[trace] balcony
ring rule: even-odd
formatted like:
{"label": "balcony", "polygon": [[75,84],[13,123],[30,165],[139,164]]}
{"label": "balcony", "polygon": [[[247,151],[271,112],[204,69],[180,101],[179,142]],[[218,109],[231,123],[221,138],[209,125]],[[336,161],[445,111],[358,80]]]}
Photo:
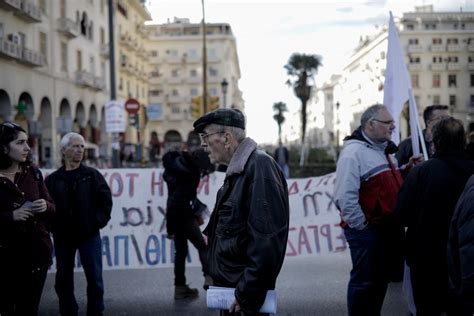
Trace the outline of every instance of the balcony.
{"label": "balcony", "polygon": [[94,76],[93,79],[93,88],[96,90],[105,90],[106,86],[105,81],[105,79],[101,77]]}
{"label": "balcony", "polygon": [[422,69],[423,68],[421,63],[410,63],[412,64],[408,64],[408,70],[411,71],[421,71]]}
{"label": "balcony", "polygon": [[457,44],[449,44],[451,45],[447,45],[447,51],[450,52],[461,52],[463,47],[461,46],[463,45]]}
{"label": "balcony", "polygon": [[21,9],[21,0],[0,0],[0,8],[1,8],[7,11],[20,11]]}
{"label": "balcony", "polygon": [[46,64],[45,59],[45,58],[42,54],[38,52],[22,46],[21,50],[22,50],[20,62],[24,64],[36,67],[41,67],[45,65]]}
{"label": "balcony", "polygon": [[413,53],[422,52],[423,50],[423,49],[422,45],[418,45],[410,44],[407,46],[407,50],[409,53]]}
{"label": "balcony", "polygon": [[22,57],[22,47],[19,45],[14,43],[14,42],[7,40],[3,38],[0,38],[0,56],[10,59],[21,59]]}
{"label": "balcony", "polygon": [[447,65],[447,69],[451,71],[459,71],[461,69],[461,65],[458,63],[448,63]]}
{"label": "balcony", "polygon": [[17,18],[19,18],[27,22],[35,23],[40,22],[42,21],[41,12],[40,8],[36,6],[30,2],[25,0],[21,1],[21,10],[14,13],[19,17]]}
{"label": "balcony", "polygon": [[100,55],[104,58],[108,58],[110,54],[109,46],[108,42],[107,44],[101,44],[100,49]]}
{"label": "balcony", "polygon": [[446,64],[442,63],[434,63],[430,65],[430,69],[433,71],[445,71],[446,69]]}
{"label": "balcony", "polygon": [[57,22],[58,24],[58,31],[64,35],[68,38],[74,38],[78,36],[79,36],[79,25],[75,22],[68,18],[62,17],[63,18],[58,18]]}
{"label": "balcony", "polygon": [[81,71],[76,71],[75,76],[75,78],[76,84],[85,87],[94,87],[94,76],[93,74],[83,70]]}
{"label": "balcony", "polygon": [[445,52],[446,50],[446,46],[441,44],[434,44],[430,46],[431,53],[432,52]]}

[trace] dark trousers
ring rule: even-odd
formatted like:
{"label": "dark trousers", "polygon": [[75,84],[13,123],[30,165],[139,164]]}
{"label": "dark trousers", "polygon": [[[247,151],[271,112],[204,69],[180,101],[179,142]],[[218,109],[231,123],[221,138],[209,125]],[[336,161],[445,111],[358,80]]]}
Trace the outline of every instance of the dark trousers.
{"label": "dark trousers", "polygon": [[347,295],[349,316],[367,316],[380,315],[388,284],[387,278],[382,273],[383,258],[382,243],[379,238],[379,231],[370,228],[360,231],[347,227],[344,230],[345,236],[350,248],[350,252],[353,266],[350,275],[350,280],[348,286],[348,293]]}
{"label": "dark trousers", "polygon": [[196,219],[192,218],[186,220],[177,228],[174,236],[175,258],[174,264],[175,286],[181,286],[186,285],[185,268],[185,263],[188,252],[188,239],[198,251],[203,273],[205,276],[207,273],[207,247]]}
{"label": "dark trousers", "polygon": [[100,234],[99,232],[85,241],[77,241],[63,240],[60,238],[54,238],[54,242],[57,267],[55,289],[59,299],[59,306],[61,315],[77,315],[79,308],[74,295],[74,267],[76,251],[79,251],[81,263],[86,277],[87,285],[87,315],[102,315],[104,308],[104,302],[103,298],[104,290],[102,275],[102,246]]}
{"label": "dark trousers", "polygon": [[[0,316],[37,316],[41,296],[47,273],[47,268],[39,269],[32,271],[29,267],[25,267],[21,264],[17,265],[0,262]],[[12,260],[10,258],[1,258],[0,261]]]}

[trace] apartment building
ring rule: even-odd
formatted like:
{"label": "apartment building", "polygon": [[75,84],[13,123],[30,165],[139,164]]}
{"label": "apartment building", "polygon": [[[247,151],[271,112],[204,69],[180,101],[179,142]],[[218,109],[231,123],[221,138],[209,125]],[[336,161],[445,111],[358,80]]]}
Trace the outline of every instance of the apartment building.
{"label": "apartment building", "polygon": [[[58,145],[61,134],[71,131],[79,132],[85,136],[88,146],[98,155],[100,145],[107,145],[107,134],[105,134],[103,108],[109,97],[107,86],[109,69],[108,65],[107,32],[107,0],[94,1],[90,0],[77,1],[69,0],[0,0],[0,120],[15,120],[28,130],[33,157],[41,166],[53,167],[58,165],[60,160]],[[104,146],[102,152],[107,153]]]}
{"label": "apartment building", "polygon": [[[182,19],[176,18],[171,22],[163,24],[146,26],[149,35],[147,46],[150,50],[149,89],[148,123],[147,128],[155,140],[163,144],[165,150],[178,146],[184,142],[193,145],[199,144],[199,137],[192,132],[192,123],[199,114],[199,99],[203,93],[203,40],[202,23],[190,23],[189,19]],[[243,110],[244,104],[241,91],[238,86],[240,71],[235,38],[232,33],[230,25],[226,23],[206,23],[207,69],[207,93],[211,98],[208,108],[217,107],[231,107]],[[195,102],[194,107],[192,101],[194,97]]]}
{"label": "apartment building", "polygon": [[[466,131],[474,131],[474,12],[434,12],[432,5],[415,8],[414,12],[405,13],[397,22],[401,45],[406,55],[405,59],[411,79],[415,100],[417,104],[420,121],[423,127],[422,113],[425,107],[434,104],[449,104],[451,114],[464,122]],[[333,106],[329,111],[333,111],[333,127],[339,135],[332,146],[336,146],[360,124],[360,116],[367,107],[375,103],[382,103],[385,77],[387,42],[388,34],[387,27],[383,27],[372,34],[361,38],[360,42],[344,68],[340,78],[333,84],[333,90],[327,90],[324,85],[318,92],[324,94],[318,99],[322,100],[332,96]],[[400,131],[403,138],[409,135],[408,111],[405,107],[400,119]],[[334,133],[328,129],[325,133]]]}
{"label": "apartment building", "polygon": [[[140,109],[137,115],[133,118],[129,115],[129,123],[126,132],[122,135],[121,140],[122,144],[129,147],[127,150],[137,151],[134,159],[141,160],[144,146],[150,138],[149,133],[145,132],[146,125],[145,118],[146,107],[148,104],[148,86],[149,52],[147,46],[147,33],[145,27],[145,22],[151,20],[151,15],[144,5],[144,1],[134,0],[120,0],[116,2],[115,17],[116,32],[115,33],[116,53],[115,67],[117,76],[116,83],[117,99],[124,102],[132,98],[138,101],[140,105]],[[130,145],[132,144],[138,144],[138,146]]]}

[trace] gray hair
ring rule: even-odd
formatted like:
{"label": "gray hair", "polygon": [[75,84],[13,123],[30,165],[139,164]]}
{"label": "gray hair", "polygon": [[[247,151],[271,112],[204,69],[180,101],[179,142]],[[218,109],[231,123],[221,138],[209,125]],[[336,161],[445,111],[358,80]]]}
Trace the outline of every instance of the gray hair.
{"label": "gray hair", "polygon": [[72,139],[77,138],[81,140],[83,141],[81,142],[85,142],[84,138],[81,134],[73,132],[68,132],[70,133],[65,134],[62,138],[59,145],[60,145],[60,151],[62,154],[62,150],[68,146],[69,146],[72,140]]}
{"label": "gray hair", "polygon": [[365,128],[368,122],[375,118],[377,114],[378,114],[380,110],[386,108],[386,106],[381,104],[374,104],[365,110],[362,115],[360,121],[362,128]]}
{"label": "gray hair", "polygon": [[233,135],[233,136],[239,143],[243,141],[246,137],[246,131],[243,129],[238,127],[221,125],[219,124],[209,124],[209,125],[213,130],[217,131],[228,132]]}

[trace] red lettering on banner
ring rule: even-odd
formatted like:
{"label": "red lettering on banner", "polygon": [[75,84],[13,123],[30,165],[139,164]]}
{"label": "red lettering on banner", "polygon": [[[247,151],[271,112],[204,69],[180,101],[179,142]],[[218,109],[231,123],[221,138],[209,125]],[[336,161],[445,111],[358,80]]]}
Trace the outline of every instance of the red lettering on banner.
{"label": "red lettering on banner", "polygon": [[309,179],[306,184],[305,186],[305,190],[308,191],[311,183],[312,183],[312,179]]}
{"label": "red lettering on banner", "polygon": [[132,197],[134,196],[134,189],[135,177],[138,177],[138,173],[127,173],[126,176],[127,177],[129,178],[129,196]]}
{"label": "red lettering on banner", "polygon": [[209,195],[209,177],[207,174],[205,177],[201,178],[197,189],[197,193],[200,194],[202,190],[203,189],[204,189],[204,193],[205,195]]}
{"label": "red lettering on banner", "polygon": [[298,253],[301,254],[303,245],[305,245],[307,253],[311,254],[312,253],[311,249],[305,230],[304,226],[301,226],[300,228],[298,242]]}
{"label": "red lettering on banner", "polygon": [[288,188],[288,193],[289,195],[296,194],[299,192],[298,183],[295,181],[293,181]]}
{"label": "red lettering on banner", "polygon": [[[287,249],[286,256],[294,256],[298,255],[298,254],[291,241],[290,238],[288,238],[287,243]],[[294,227],[290,227],[289,229],[289,233],[296,230],[296,228]],[[288,248],[291,249],[291,252],[288,252]]]}
{"label": "red lettering on banner", "polygon": [[155,188],[158,187],[158,192],[159,196],[163,196],[164,194],[164,182],[161,171],[158,176],[159,176],[159,180],[157,182],[156,177],[156,172],[154,171],[152,171],[151,176],[151,184],[150,182],[151,188],[151,196],[154,196],[155,194]]}
{"label": "red lettering on banner", "polygon": [[[124,187],[123,181],[120,173],[118,172],[113,172],[115,173],[111,174],[109,181],[109,185],[113,197],[117,197],[122,195]],[[117,185],[115,186],[114,187],[114,182]]]}

